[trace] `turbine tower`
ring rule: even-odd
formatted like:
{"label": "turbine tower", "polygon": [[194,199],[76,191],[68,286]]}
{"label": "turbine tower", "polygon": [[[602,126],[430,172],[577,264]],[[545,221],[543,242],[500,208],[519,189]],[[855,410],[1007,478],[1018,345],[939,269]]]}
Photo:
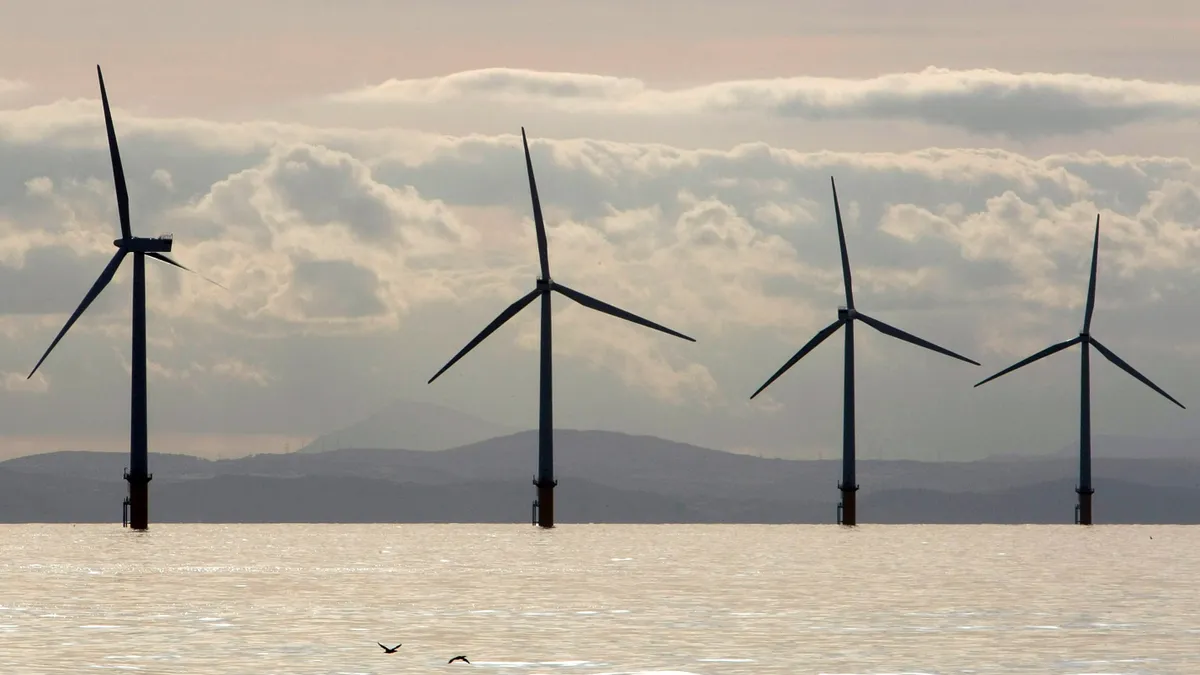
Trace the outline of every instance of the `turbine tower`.
{"label": "turbine tower", "polygon": [[854,304],[850,267],[835,182],[831,176],[831,181],[840,249],[842,271],[847,305],[838,308],[837,320],[819,332],[758,389],[750,398],[754,398],[805,356],[840,328],[845,327],[843,427],[843,462],[842,479],[838,486],[843,498],[838,507],[840,512],[838,522],[847,526],[857,525],[856,504],[856,492],[859,488],[855,478],[855,406],[854,383],[854,321],[860,320],[883,334],[978,366],[978,363],[857,311]]}
{"label": "turbine tower", "polygon": [[133,236],[131,232],[128,194],[102,73],[99,64],[97,69],[113,170],[122,238],[113,241],[118,250],[28,376],[32,377],[66,333],[113,278],[127,254],[134,253],[132,321],[130,468],[123,476],[129,485],[129,494],[124,504],[128,509],[128,523],[134,530],[148,529],[148,483],[152,477],[148,469],[147,385],[146,374],[145,257],[150,257],[187,271],[192,271],[165,255],[172,250],[173,239],[170,234],[151,238]]}
{"label": "turbine tower", "polygon": [[534,507],[537,512],[537,524],[544,528],[554,527],[554,503],[553,488],[557,485],[553,469],[552,369],[551,292],[557,292],[583,306],[693,342],[693,338],[576,291],[551,279],[549,267],[546,233],[525,131],[522,126],[522,138],[531,196],[540,264],[541,275],[536,281],[535,288],[504,310],[430,379],[431,383],[496,330],[537,298],[541,298],[539,444],[538,475],[534,482],[537,496]]}
{"label": "turbine tower", "polygon": [[1094,347],[1111,362],[1181,408],[1186,408],[1179,402],[1103,345],[1089,333],[1095,302],[1100,218],[1098,213],[1096,222],[1087,299],[1083,325],[1078,337],[1055,344],[997,373],[974,385],[976,387],[1045,357],[1077,344],[1081,345],[1080,416],[1079,468],[1079,478],[1076,490],[1078,501],[1076,508],[1076,524],[1092,525],[1092,496],[1094,492],[1091,479],[1090,368],[1090,347]]}

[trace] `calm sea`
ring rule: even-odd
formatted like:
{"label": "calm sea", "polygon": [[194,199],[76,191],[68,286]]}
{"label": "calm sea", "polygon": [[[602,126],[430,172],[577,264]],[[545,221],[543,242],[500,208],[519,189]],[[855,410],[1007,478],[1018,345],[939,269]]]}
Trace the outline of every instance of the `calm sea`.
{"label": "calm sea", "polygon": [[[466,672],[524,674],[663,673],[864,673],[1159,673],[1200,674],[1200,528],[1160,526],[862,526],[852,532],[833,526],[694,526],[565,525],[547,532],[525,525],[156,525],[141,535],[114,526],[0,525],[0,674],[85,673],[103,669],[144,673],[246,674],[377,674]],[[467,655],[473,665],[445,663],[458,653]],[[375,642],[404,646],[387,656]]]}

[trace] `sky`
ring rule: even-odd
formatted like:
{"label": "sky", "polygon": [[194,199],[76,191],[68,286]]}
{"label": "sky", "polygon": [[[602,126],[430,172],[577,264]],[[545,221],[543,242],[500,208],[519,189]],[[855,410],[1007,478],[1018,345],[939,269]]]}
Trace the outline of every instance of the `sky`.
{"label": "sky", "polygon": [[[753,401],[748,396],[835,315],[844,300],[830,183],[836,178],[859,310],[980,362],[979,368],[856,327],[859,457],[969,460],[999,453],[1049,453],[1077,441],[1079,352],[1074,348],[975,389],[990,374],[1081,329],[1095,216],[1101,221],[1097,310],[1091,331],[1099,340],[1186,405],[1200,406],[1200,56],[1200,7],[1191,2],[958,2],[660,1],[358,2],[187,0],[172,3],[43,0],[5,4],[0,18],[0,457],[64,449],[120,450],[128,447],[131,274],[128,263],[32,378],[25,377],[113,253],[118,224],[95,67],[103,66],[129,188],[135,235],[174,234],[174,259],[227,287],[148,261],[151,450],[225,456],[292,449],[402,398],[437,403],[520,428],[537,423],[537,310],[529,308],[431,385],[427,379],[507,305],[534,287],[538,260],[519,134],[526,127],[548,229],[554,280],[697,338],[692,344],[554,299],[555,416],[558,426],[624,431],[775,457],[835,457],[841,444],[842,338],[828,340]],[[1093,432],[1158,437],[1200,436],[1200,422],[1093,353]]]}

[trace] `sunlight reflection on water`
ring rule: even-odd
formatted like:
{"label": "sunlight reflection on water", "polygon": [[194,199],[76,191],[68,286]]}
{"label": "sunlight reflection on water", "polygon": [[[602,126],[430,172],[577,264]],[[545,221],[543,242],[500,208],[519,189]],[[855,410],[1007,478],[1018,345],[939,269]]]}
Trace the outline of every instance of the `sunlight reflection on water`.
{"label": "sunlight reflection on water", "polygon": [[[1200,673],[1200,623],[1195,618],[1200,528],[1157,526],[862,526],[853,532],[832,526],[673,526],[565,525],[547,533],[525,525],[159,525],[140,535],[116,526],[0,525],[0,673],[75,673],[97,668],[142,673],[358,673],[372,675],[464,668],[499,673],[812,674],[953,673]],[[385,655],[375,642],[404,644],[397,654]],[[445,663],[465,653],[472,665]]]}

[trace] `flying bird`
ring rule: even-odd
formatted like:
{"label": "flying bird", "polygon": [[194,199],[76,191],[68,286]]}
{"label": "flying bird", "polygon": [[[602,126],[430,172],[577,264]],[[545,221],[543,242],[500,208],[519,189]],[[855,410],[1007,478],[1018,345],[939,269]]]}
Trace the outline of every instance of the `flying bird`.
{"label": "flying bird", "polygon": [[386,654],[391,654],[396,653],[398,649],[402,646],[402,643],[395,646],[397,647],[389,648],[382,644],[377,642],[378,645],[383,649]]}
{"label": "flying bird", "polygon": [[454,657],[448,661],[448,665],[460,660],[466,663],[470,664],[470,662],[465,655],[460,655]]}

